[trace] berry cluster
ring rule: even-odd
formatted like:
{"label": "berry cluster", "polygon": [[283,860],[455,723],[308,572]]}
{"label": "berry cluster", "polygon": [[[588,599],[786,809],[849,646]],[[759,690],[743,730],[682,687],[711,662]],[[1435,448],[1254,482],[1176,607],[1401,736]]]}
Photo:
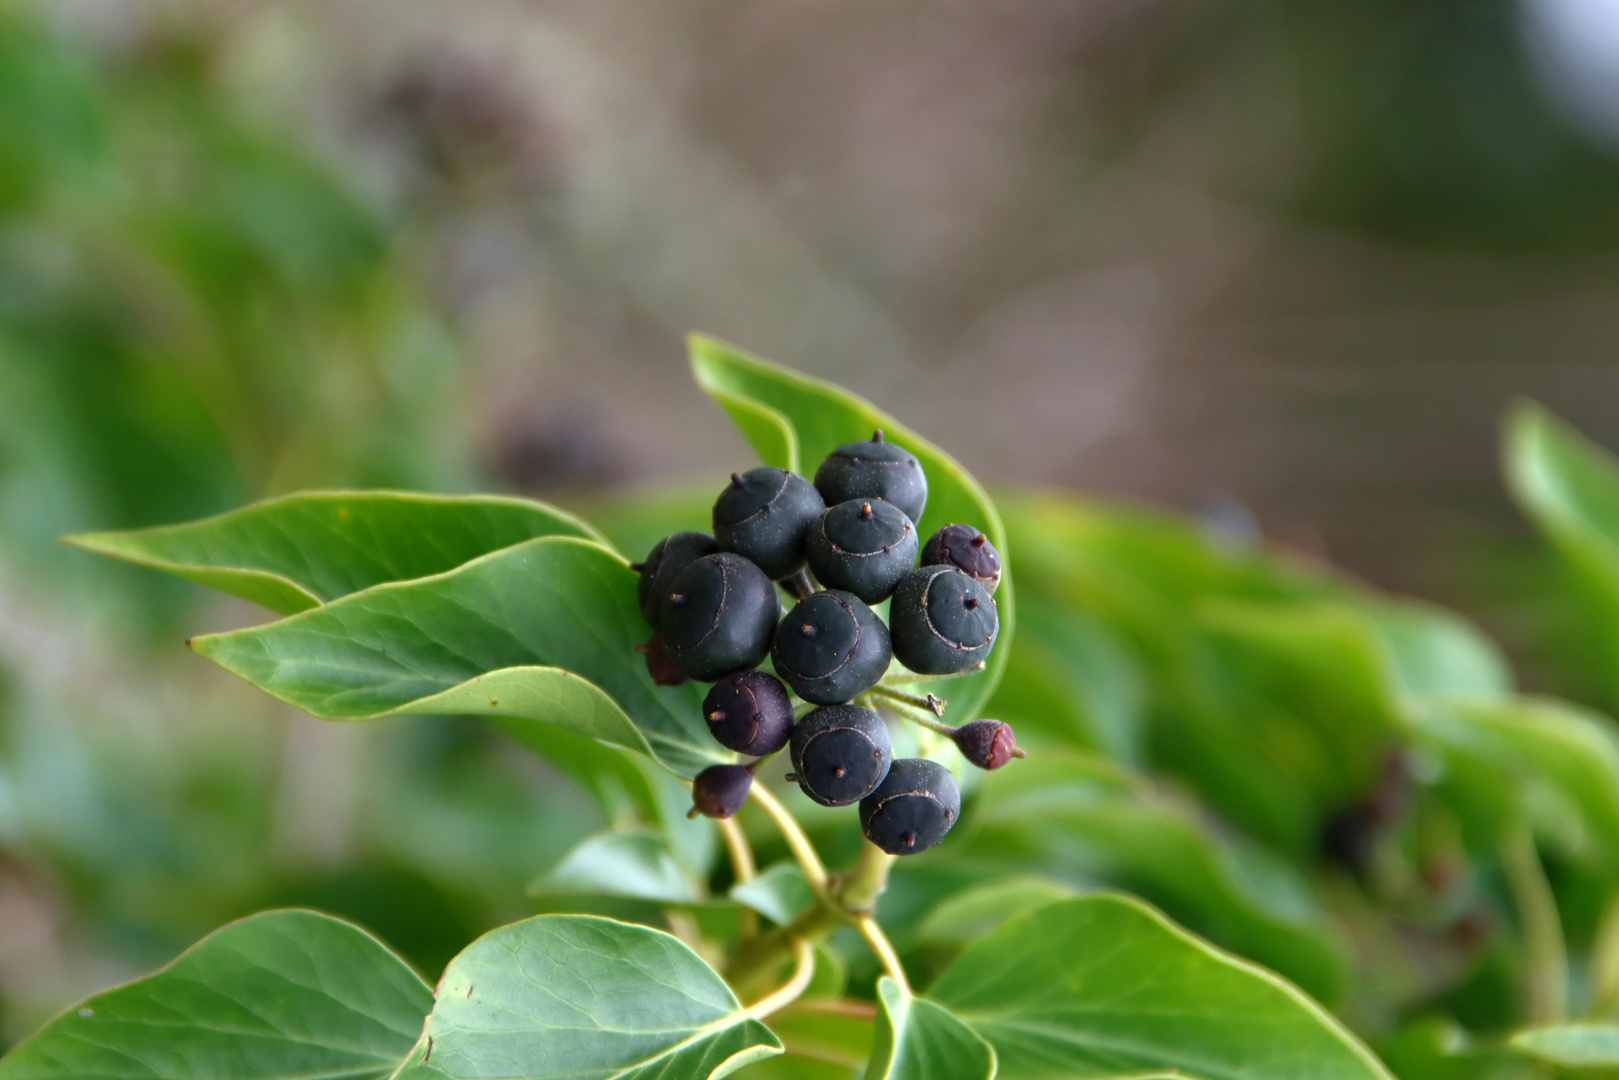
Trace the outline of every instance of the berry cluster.
{"label": "berry cluster", "polygon": [[[765,758],[789,747],[794,778],[807,796],[826,807],[858,803],[863,833],[890,854],[916,854],[938,844],[960,814],[960,790],[951,771],[928,759],[893,760],[888,728],[876,712],[855,700],[879,685],[894,659],[918,675],[955,675],[981,667],[1000,628],[993,595],[1001,575],[999,554],[979,529],[950,523],[921,545],[916,527],[928,497],[926,474],[915,456],[876,433],[871,440],[844,444],[822,461],[813,483],[790,471],[766,466],[735,474],[713,507],[713,533],[679,532],[658,542],[640,565],[639,602],[655,633],[642,650],[655,681],[672,686],[691,680],[714,682],[702,710],[716,741],[754,761],[706,768],[694,781],[694,812],[722,819],[735,813],[750,792],[754,773]],[[1010,725],[986,718],[957,728],[927,724],[950,734],[969,761],[991,770],[1020,755]],[[869,606],[891,598],[888,626]],[[792,695],[814,707],[796,723]],[[797,603],[783,616],[778,581]],[[769,655],[775,675],[756,669]]]}

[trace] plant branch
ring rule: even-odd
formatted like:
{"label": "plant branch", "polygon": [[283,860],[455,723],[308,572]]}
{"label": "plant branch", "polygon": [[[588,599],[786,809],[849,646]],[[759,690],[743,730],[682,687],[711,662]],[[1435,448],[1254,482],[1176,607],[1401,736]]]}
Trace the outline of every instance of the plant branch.
{"label": "plant branch", "polygon": [[[756,875],[756,862],[747,838],[734,816],[717,820],[717,824],[732,864],[735,882],[739,884],[752,880]],[[738,937],[745,940],[755,936],[758,929],[757,912],[743,905],[738,912]]]}
{"label": "plant branch", "polygon": [[763,783],[755,783],[750,796],[772,819],[782,834],[813,892],[823,900],[827,898],[829,877],[825,868],[808,837],[787,809]]}
{"label": "plant branch", "polygon": [[924,696],[920,696],[899,690],[891,686],[886,686],[879,682],[867,692],[873,695],[894,702],[909,706],[920,711],[925,710],[937,717],[943,717],[947,702],[930,693]]}
{"label": "plant branch", "polygon": [[911,988],[908,979],[898,956],[891,943],[873,916],[868,915],[857,920],[856,926],[869,946],[880,960],[885,971],[897,983],[907,996],[911,996]]}
{"label": "plant branch", "polygon": [[861,698],[871,707],[881,706],[889,709],[903,719],[948,738],[955,734],[956,728],[936,718],[932,713],[903,702],[869,692]]}
{"label": "plant branch", "polygon": [[784,985],[747,1009],[746,1015],[759,1021],[780,1010],[799,998],[812,980],[815,970],[815,947],[813,942],[803,937],[794,940],[795,965],[792,975]]}
{"label": "plant branch", "polygon": [[1619,889],[1610,893],[1599,923],[1595,941],[1591,947],[1592,1018],[1612,1019],[1619,1014]]}
{"label": "plant branch", "polygon": [[882,679],[880,685],[895,687],[920,683],[942,681],[961,678],[981,673],[985,668],[985,664],[981,662],[964,671],[941,675],[930,675],[898,670],[887,672]]}
{"label": "plant branch", "polygon": [[1530,1024],[1541,1025],[1561,1023],[1566,1017],[1568,972],[1566,948],[1554,897],[1527,826],[1519,825],[1510,830],[1501,840],[1499,853],[1503,873],[1517,910],[1524,938],[1528,969],[1528,1009]]}

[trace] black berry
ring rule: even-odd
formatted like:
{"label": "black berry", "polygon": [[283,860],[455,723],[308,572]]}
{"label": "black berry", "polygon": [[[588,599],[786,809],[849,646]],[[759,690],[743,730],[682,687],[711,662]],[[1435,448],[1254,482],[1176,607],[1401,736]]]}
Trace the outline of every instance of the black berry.
{"label": "black berry", "polygon": [[816,473],[814,485],[829,506],[855,499],[883,499],[898,507],[915,523],[920,520],[927,498],[927,482],[925,474],[916,457],[901,447],[884,441],[881,431],[876,431],[871,440],[848,443],[839,447],[824,459]]}
{"label": "black berry", "polygon": [[775,672],[805,701],[822,705],[844,703],[874,686],[887,670],[893,654],[888,630],[874,612],[856,596],[836,589],[813,593],[781,619],[774,633],[771,655]]}
{"label": "black berry", "polygon": [[922,548],[921,565],[949,565],[961,570],[979,581],[992,595],[999,585],[1001,576],[1001,560],[999,554],[985,534],[973,527],[960,524],[948,524],[936,532]]}
{"label": "black berry", "polygon": [[703,712],[711,733],[720,744],[734,751],[756,757],[773,754],[786,745],[793,725],[793,708],[787,691],[778,679],[762,671],[748,670],[727,675],[718,681],[704,699]]}
{"label": "black berry", "polygon": [[889,854],[904,855],[920,853],[938,844],[954,824],[960,814],[961,798],[958,784],[952,773],[934,761],[923,759],[895,760],[884,782],[860,802],[859,815],[863,832],[872,843]]}
{"label": "black berry", "polygon": [[675,667],[664,652],[661,636],[655,633],[645,644],[635,646],[635,651],[644,655],[647,668],[656,685],[671,687],[683,685],[691,680]]}
{"label": "black berry", "polygon": [[970,722],[956,729],[952,739],[968,762],[987,770],[999,769],[1014,757],[1021,757],[1025,755],[1017,746],[1013,727],[1003,721],[985,718]]}
{"label": "black berry", "polygon": [[794,728],[790,743],[795,778],[806,796],[825,806],[840,806],[855,803],[875,790],[888,773],[892,759],[892,750],[888,731],[881,718],[872,710],[850,704],[825,706],[811,711]]}
{"label": "black berry", "polygon": [[678,670],[694,680],[712,681],[731,673],[757,666],[769,652],[771,638],[780,615],[780,602],[774,585],[753,563],[737,555],[723,552],[698,559],[675,577],[660,600],[659,626],[665,654]]}
{"label": "black berry", "polygon": [[749,794],[753,778],[753,771],[744,765],[711,765],[697,775],[693,783],[693,812],[713,818],[728,818],[735,814]]}
{"label": "black berry", "polygon": [[925,566],[909,572],[897,586],[890,608],[890,623],[894,653],[905,667],[920,674],[952,674],[970,669],[988,657],[998,630],[998,616],[993,599],[978,581],[962,571],[946,566]]}
{"label": "black berry", "polygon": [[640,574],[637,590],[639,604],[646,619],[656,628],[661,598],[673,578],[697,559],[719,551],[714,537],[706,533],[691,531],[681,531],[666,537],[655,544],[643,562],[634,566]]}
{"label": "black berry", "polygon": [[852,593],[870,605],[888,598],[902,576],[915,564],[919,538],[911,519],[894,504],[878,499],[854,499],[829,508],[814,522],[805,544],[809,567],[822,585]]}
{"label": "black berry", "polygon": [[783,469],[765,466],[732,475],[732,480],[713,505],[713,525],[719,550],[737,553],[753,561],[769,578],[777,580],[793,575],[805,565],[803,550],[806,533],[826,507],[818,492],[805,478]]}

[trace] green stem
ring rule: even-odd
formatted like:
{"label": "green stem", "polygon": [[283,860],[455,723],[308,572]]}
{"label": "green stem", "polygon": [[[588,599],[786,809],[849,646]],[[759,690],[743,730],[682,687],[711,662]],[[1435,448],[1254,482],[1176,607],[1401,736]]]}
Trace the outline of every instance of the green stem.
{"label": "green stem", "polygon": [[1595,941],[1591,949],[1592,1018],[1610,1020],[1619,1017],[1619,889],[1609,894],[1599,923]]}
{"label": "green stem", "polygon": [[932,713],[893,699],[876,695],[868,691],[867,695],[862,695],[862,701],[870,707],[882,706],[890,709],[897,715],[904,719],[948,738],[955,736],[956,728],[936,718]]}
{"label": "green stem", "polygon": [[881,681],[881,685],[893,687],[956,679],[978,674],[984,670],[985,664],[981,662],[966,670],[942,675],[930,675],[901,670],[892,670],[885,674]]}
{"label": "green stem", "polygon": [[1528,827],[1519,824],[1501,839],[1499,854],[1503,872],[1518,913],[1524,939],[1528,970],[1528,1010],[1530,1023],[1537,1025],[1557,1024],[1567,1018],[1568,964],[1564,939],[1555,900]]}
{"label": "green stem", "polygon": [[799,998],[812,980],[815,969],[815,946],[810,940],[800,938],[794,941],[795,966],[793,974],[783,986],[746,1010],[746,1015],[759,1021],[780,1010]]}
{"label": "green stem", "polygon": [[868,693],[877,697],[921,711],[925,710],[940,718],[944,716],[946,701],[930,693],[924,696],[919,696],[879,683],[869,689]]}

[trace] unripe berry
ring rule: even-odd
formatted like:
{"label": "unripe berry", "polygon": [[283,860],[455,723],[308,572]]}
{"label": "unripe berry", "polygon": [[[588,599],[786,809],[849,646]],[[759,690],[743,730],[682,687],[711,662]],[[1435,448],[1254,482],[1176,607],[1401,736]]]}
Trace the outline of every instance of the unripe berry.
{"label": "unripe berry", "polygon": [[870,841],[885,852],[896,855],[916,854],[931,848],[941,841],[959,817],[961,802],[959,786],[953,774],[937,762],[925,759],[901,759],[893,762],[889,773],[879,787],[860,802],[859,815],[863,832]]}
{"label": "unripe berry", "polygon": [[809,528],[826,507],[815,488],[805,478],[783,469],[766,466],[733,475],[731,482],[715,501],[713,512],[715,538],[720,550],[736,553],[753,561],[770,579],[779,580],[790,576],[805,566],[804,541]]}
{"label": "unripe berry", "polygon": [[787,743],[793,724],[793,708],[787,691],[779,680],[765,672],[750,670],[730,674],[717,681],[704,699],[703,714],[712,734],[721,745],[743,754],[760,757],[777,752]]}
{"label": "unripe berry", "polygon": [[771,650],[772,664],[777,674],[805,701],[826,706],[846,702],[874,686],[888,669],[892,652],[888,630],[874,612],[856,596],[836,589],[814,593],[796,605],[777,625]]}
{"label": "unripe berry", "polygon": [[1000,720],[986,718],[976,720],[957,728],[952,738],[966,760],[979,767],[988,770],[999,769],[1012,758],[1025,756],[1024,752],[1018,748],[1012,726]]}
{"label": "unripe berry", "polygon": [[982,662],[992,649],[998,629],[998,616],[993,599],[978,581],[959,570],[946,566],[925,566],[909,572],[896,588],[890,607],[890,624],[894,654],[904,666],[920,674],[952,674],[965,671]]}
{"label": "unripe berry", "polygon": [[668,586],[676,576],[695,560],[719,551],[714,537],[706,533],[691,531],[681,531],[666,537],[657,542],[642,563],[631,565],[641,574],[636,591],[643,616],[656,628],[661,598],[668,590]]}
{"label": "unripe berry", "polygon": [[710,682],[730,673],[757,666],[769,652],[771,638],[780,615],[780,602],[775,586],[754,564],[738,555],[723,552],[698,559],[674,578],[660,603],[659,624],[665,654],[681,672],[694,679]]}
{"label": "unripe berry", "polygon": [[896,506],[880,499],[856,499],[829,508],[814,522],[805,544],[810,569],[823,586],[852,593],[870,605],[888,598],[901,578],[915,564],[919,539],[912,521]]}
{"label": "unripe berry", "polygon": [[847,806],[870,794],[886,777],[892,760],[892,747],[886,726],[875,711],[851,704],[825,706],[811,711],[794,728],[790,743],[794,776],[806,796],[825,806]]}
{"label": "unripe berry", "polygon": [[948,524],[936,532],[922,548],[921,565],[948,565],[956,567],[979,581],[989,593],[994,594],[1000,581],[1002,568],[999,554],[985,534],[973,527],[960,524]]}
{"label": "unripe berry", "polygon": [[745,765],[723,764],[707,767],[695,777],[693,784],[693,811],[688,817],[699,814],[718,819],[728,818],[735,814],[750,793],[754,773]]}
{"label": "unripe berry", "polygon": [[927,478],[916,457],[901,447],[884,441],[883,434],[879,429],[870,441],[851,442],[840,446],[824,459],[816,473],[814,485],[829,506],[855,499],[883,499],[898,507],[915,523],[920,520],[927,498]]}

